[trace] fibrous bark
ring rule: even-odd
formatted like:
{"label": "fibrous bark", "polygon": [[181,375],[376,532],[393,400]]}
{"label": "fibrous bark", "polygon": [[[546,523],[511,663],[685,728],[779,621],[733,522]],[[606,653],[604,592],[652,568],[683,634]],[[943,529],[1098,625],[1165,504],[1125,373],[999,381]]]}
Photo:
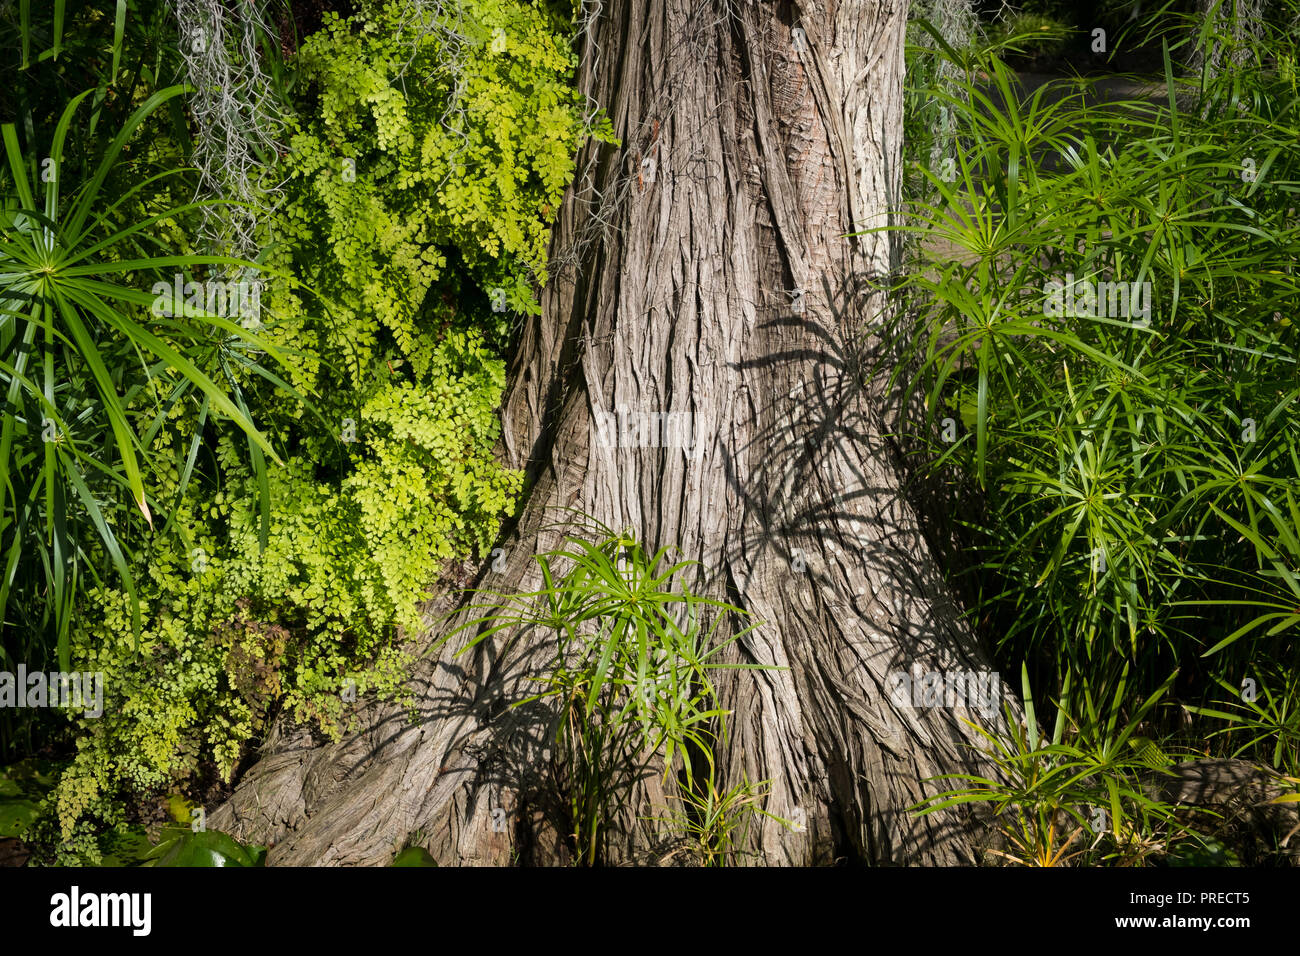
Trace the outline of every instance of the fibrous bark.
{"label": "fibrous bark", "polygon": [[[669,544],[700,563],[693,587],[742,606],[763,624],[731,647],[734,660],[784,668],[727,672],[718,687],[732,718],[721,767],[723,785],[770,780],[769,813],[807,823],[797,831],[765,819],[750,832],[750,859],[774,865],[848,860],[946,865],[973,859],[963,819],[949,812],[916,819],[906,809],[935,788],[923,779],[972,766],[974,733],[960,720],[993,721],[965,707],[907,707],[890,694],[891,673],[985,671],[988,662],[957,614],[901,490],[902,471],[886,435],[887,395],[867,371],[895,253],[887,234],[849,235],[887,222],[899,194],[905,0],[825,0],[816,4],[634,0],[591,11],[581,35],[580,88],[607,108],[623,146],[589,146],[554,230],[556,274],[543,296],[543,314],[523,325],[504,409],[504,455],[532,475],[531,495],[507,540],[504,571],[481,570],[482,586],[516,591],[538,587],[532,555],[560,543],[555,521],[576,508],[615,528],[631,528],[649,551]],[[418,720],[395,708],[368,709],[366,732],[323,749],[282,733],[210,823],[244,838],[273,841],[272,864],[381,864],[408,839],[424,845],[443,864],[565,861],[566,843],[546,800],[548,711],[541,706],[507,709],[531,689],[526,679],[550,659],[544,634],[520,634],[455,658],[456,641],[426,657],[417,674]],[[628,786],[608,863],[652,860],[659,833],[647,819],[669,796],[658,777]],[[689,420],[688,440],[618,426],[620,414],[639,423]],[[418,639],[427,646],[451,625],[439,624]]]}

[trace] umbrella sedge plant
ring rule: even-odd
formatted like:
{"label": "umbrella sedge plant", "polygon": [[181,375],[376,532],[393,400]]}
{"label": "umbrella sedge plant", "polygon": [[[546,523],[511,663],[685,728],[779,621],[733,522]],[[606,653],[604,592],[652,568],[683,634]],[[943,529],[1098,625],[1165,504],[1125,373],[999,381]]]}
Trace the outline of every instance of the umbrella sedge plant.
{"label": "umbrella sedge plant", "polygon": [[[6,658],[36,661],[51,651],[65,671],[69,666],[69,634],[79,594],[113,572],[136,604],[130,544],[144,527],[154,528],[160,503],[151,495],[149,441],[178,401],[194,402],[199,416],[198,443],[203,423],[219,418],[232,423],[246,435],[249,455],[264,488],[267,463],[281,460],[257,426],[232,369],[237,364],[285,389],[289,387],[252,357],[258,352],[282,362],[275,345],[231,318],[186,304],[175,316],[150,315],[155,280],[170,284],[173,273],[209,267],[256,268],[255,264],[223,256],[172,254],[158,248],[162,231],[210,201],[175,205],[122,224],[126,209],[150,207],[148,190],[184,171],[167,170],[111,191],[127,143],[150,114],[186,90],[176,85],[149,96],[121,127],[83,183],[62,183],[65,146],[78,109],[91,90],[67,103],[45,151],[30,143],[25,151],[12,123],[1,128],[5,162],[0,171],[0,388],[5,402],[0,430],[0,601]],[[178,472],[189,477],[195,455],[178,451]],[[138,636],[140,627],[138,604],[132,622]]]}
{"label": "umbrella sedge plant", "polygon": [[[764,666],[725,662],[722,651],[757,625],[737,626],[744,609],[694,592],[683,579],[696,562],[670,562],[668,547],[649,555],[629,531],[617,532],[592,519],[586,519],[585,536],[568,536],[564,547],[534,556],[542,587],[518,594],[478,588],[470,593],[494,599],[469,605],[469,617],[442,640],[473,632],[458,655],[501,633],[513,641],[538,628],[551,636],[548,664],[530,678],[541,690],[511,704],[516,708],[544,700],[554,706],[549,739],[553,741],[552,782],[564,806],[565,825],[577,860],[593,866],[606,857],[608,833],[619,815],[619,796],[661,767],[666,782],[676,773],[683,789],[697,798],[684,801],[688,809],[709,805],[709,795],[716,797],[716,747],[725,744],[727,712],[721,707],[713,676],[718,670],[769,669]],[[716,820],[694,823],[716,833]]]}

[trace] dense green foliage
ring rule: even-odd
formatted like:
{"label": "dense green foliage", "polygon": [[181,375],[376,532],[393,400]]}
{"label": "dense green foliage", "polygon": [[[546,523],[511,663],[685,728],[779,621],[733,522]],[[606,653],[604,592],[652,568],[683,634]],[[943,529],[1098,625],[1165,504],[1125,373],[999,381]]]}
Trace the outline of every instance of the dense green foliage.
{"label": "dense green foliage", "polygon": [[[271,4],[284,35],[257,38],[285,135],[258,179],[280,183],[262,214],[256,262],[204,253],[197,227],[221,199],[204,197],[188,163],[200,118],[186,109],[182,53],[167,2],[53,2],[0,8],[0,51],[19,65],[0,123],[0,667],[104,673],[102,717],[85,708],[0,709],[0,839],[20,835],[41,862],[256,867],[266,852],[190,823],[231,782],[273,720],[286,715],[325,738],[343,734],[359,697],[402,698],[411,663],[401,636],[420,627],[428,589],[488,552],[525,489],[495,455],[513,318],[537,311],[551,224],[586,138],[614,142],[608,122],[573,90],[569,0],[358,1],[295,34],[293,3]],[[1039,865],[1236,860],[1229,849],[1154,796],[1149,783],[1175,760],[1206,755],[1247,757],[1300,781],[1300,355],[1296,266],[1300,258],[1300,58],[1295,0],[1270,6],[1262,43],[1215,33],[1224,23],[1177,16],[1183,1],[1138,18],[1131,0],[1100,0],[1089,25],[1071,4],[1041,0],[947,48],[940,37],[909,52],[906,236],[911,250],[888,354],[907,407],[900,439],[952,521],[954,578],[1003,673],[1021,672],[1025,720],[985,736],[997,774],[950,777],[916,812],[969,803],[992,808],[1000,860]],[[690,593],[665,549],[648,555],[630,534],[589,527],[560,551],[537,557],[546,585],[532,594],[490,594],[474,640],[533,626],[556,639],[536,697],[554,706],[551,820],[578,862],[601,863],[624,796],[645,774],[662,772],[678,808],[659,822],[703,864],[738,863],[767,782],[718,789],[714,768],[727,728],[710,677],[735,629],[736,608]],[[1080,80],[1022,96],[1005,61],[1098,70],[1127,43],[1159,65],[1156,95],[1097,108]],[[1196,54],[1218,44],[1237,68],[1214,71]],[[428,853],[411,844],[394,865],[429,865]],[[166,794],[173,825],[149,835]],[[1094,25],[1110,30],[1105,52],[1088,49]]]}
{"label": "dense green foliage", "polygon": [[0,526],[6,543],[0,612],[29,614],[55,642],[59,664],[66,670],[78,577],[95,575],[95,549],[109,556],[132,594],[131,574],[112,525],[122,519],[100,503],[117,484],[150,526],[153,517],[143,478],[139,434],[157,433],[169,408],[189,389],[238,424],[261,451],[275,454],[241,408],[200,367],[215,335],[243,336],[247,331],[219,315],[179,316],[166,322],[163,336],[139,320],[139,307],[153,299],[122,276],[159,278],[170,270],[220,261],[214,257],[157,254],[140,241],[151,226],[173,222],[186,208],[169,208],[124,228],[112,216],[120,204],[138,202],[139,187],[128,190],[105,211],[104,185],[129,137],[155,109],[182,91],[176,86],[153,95],[131,116],[85,183],[64,182],[65,139],[87,92],[73,99],[60,117],[45,159],[21,151],[15,126],[2,126],[13,192],[4,204],[0,303],[5,319],[0,346],[7,409],[0,432],[0,476],[8,496]]}
{"label": "dense green foliage", "polygon": [[[1079,687],[1130,723],[1144,715],[1143,734],[1185,744],[1202,754],[1245,755],[1294,774],[1297,741],[1296,634],[1300,626],[1300,166],[1293,145],[1300,139],[1296,37],[1280,31],[1241,71],[1181,78],[1174,58],[1196,34],[1185,26],[1167,34],[1164,100],[1084,106],[1082,82],[1041,89],[1025,98],[1013,88],[1014,76],[994,54],[949,50],[944,56],[959,69],[953,91],[934,91],[956,118],[956,143],[938,169],[919,151],[908,232],[917,241],[911,274],[900,284],[899,379],[906,380],[922,427],[909,433],[930,480],[945,488],[969,560],[963,582],[976,621],[1010,671],[1024,659],[1064,722],[1065,748],[1090,722],[1079,720]],[[1038,752],[1015,759],[1050,765],[1035,785],[1072,771],[1072,751]],[[1237,724],[1231,750],[1206,751],[1204,743],[1231,709]],[[1173,687],[1158,707],[1139,706],[1157,690]]]}
{"label": "dense green foliage", "polygon": [[[168,124],[141,125],[162,93],[125,126],[97,175],[77,181],[70,163],[41,210],[23,189],[58,134],[41,124],[82,69],[49,65],[26,81],[32,125],[6,134],[12,172],[4,186],[6,302],[4,333],[5,449],[14,448],[4,515],[4,548],[15,580],[4,623],[4,662],[105,672],[104,715],[98,719],[71,712],[5,718],[3,749],[15,754],[35,731],[69,754],[32,836],[66,862],[100,858],[104,828],[123,828],[136,801],[171,789],[230,779],[248,747],[281,711],[337,736],[355,699],[372,692],[399,697],[407,665],[396,629],[420,627],[419,602],[450,563],[485,553],[521,490],[521,477],[494,460],[510,313],[535,310],[551,221],[583,138],[594,133],[568,80],[575,62],[551,15],[529,3],[471,0],[457,22],[426,21],[407,3],[361,3],[347,20],[331,14],[286,62],[270,64],[290,126],[277,167],[283,201],[264,221],[263,254],[257,264],[194,254],[195,204],[178,205],[166,188],[188,146]],[[149,97],[158,74],[128,69],[168,26],[150,3],[123,27],[78,8],[76,20],[115,53],[98,80],[96,125],[109,121],[99,105]],[[254,309],[214,306],[211,287],[239,278],[258,283]],[[101,283],[49,310],[20,283],[39,282],[53,294],[119,275],[120,292]],[[168,176],[141,176],[134,155],[147,128],[149,149]],[[69,251],[61,261],[42,252],[41,227],[52,223]],[[22,342],[43,337],[59,354],[32,362]],[[42,442],[42,416],[75,441]],[[50,36],[48,22],[21,31],[37,46]],[[169,295],[176,272],[185,303]],[[57,591],[30,578],[43,570]]]}

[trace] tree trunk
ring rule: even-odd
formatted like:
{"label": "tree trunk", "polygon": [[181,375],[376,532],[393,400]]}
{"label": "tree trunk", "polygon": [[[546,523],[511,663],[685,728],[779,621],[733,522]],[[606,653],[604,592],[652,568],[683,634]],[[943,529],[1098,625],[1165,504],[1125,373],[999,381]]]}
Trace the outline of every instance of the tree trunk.
{"label": "tree trunk", "polygon": [[1209,36],[1207,45],[1201,45],[1198,36],[1189,59],[1189,72],[1196,78],[1208,64],[1208,78],[1216,77],[1222,70],[1241,67],[1248,63],[1263,37],[1264,23],[1263,18],[1264,0],[1198,0],[1197,8],[1201,21],[1213,21],[1213,31]]}
{"label": "tree trunk", "polygon": [[[671,544],[700,563],[695,588],[740,605],[765,624],[732,646],[733,658],[787,669],[727,671],[719,690],[733,717],[720,769],[724,785],[771,780],[767,811],[807,825],[793,830],[765,818],[748,835],[752,859],[769,864],[874,863],[949,864],[973,860],[965,819],[951,812],[915,819],[906,809],[934,788],[923,778],[972,768],[974,735],[958,718],[981,719],[961,707],[909,707],[891,695],[891,672],[987,670],[987,660],[960,619],[901,489],[901,467],[886,437],[885,394],[865,370],[894,250],[885,233],[853,239],[845,234],[884,224],[899,195],[905,0],[823,0],[807,4],[689,0],[631,0],[606,4],[581,37],[580,88],[608,110],[624,148],[589,146],[554,230],[555,274],[543,297],[543,314],[523,326],[504,410],[505,455],[533,477],[529,498],[506,544],[504,572],[480,571],[485,587],[525,590],[539,586],[533,554],[561,543],[554,521],[576,508],[615,528],[631,527],[649,551]],[[441,864],[563,863],[567,844],[546,799],[548,712],[538,706],[506,710],[551,652],[543,635],[526,634],[453,658],[456,642],[427,657],[418,672],[419,720],[396,708],[370,708],[367,731],[336,746],[309,748],[303,735],[279,734],[210,825],[274,844],[270,863],[383,864],[407,841],[425,846]],[[668,798],[657,778],[637,783],[625,798],[607,863],[653,860],[658,835],[646,819]],[[634,429],[663,412],[691,430]],[[425,647],[449,625],[421,636]]]}

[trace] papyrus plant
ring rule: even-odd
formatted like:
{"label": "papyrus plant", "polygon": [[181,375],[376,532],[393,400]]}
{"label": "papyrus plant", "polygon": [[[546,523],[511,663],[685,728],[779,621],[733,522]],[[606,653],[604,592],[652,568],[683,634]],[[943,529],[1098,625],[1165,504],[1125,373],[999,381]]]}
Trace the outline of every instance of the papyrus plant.
{"label": "papyrus plant", "polygon": [[752,669],[758,665],[724,663],[720,652],[750,629],[731,626],[743,609],[694,592],[682,579],[694,562],[668,562],[668,547],[649,555],[633,537],[594,523],[595,542],[571,536],[564,548],[535,556],[544,586],[524,594],[479,590],[493,599],[473,606],[479,613],[451,634],[474,627],[478,631],[461,652],[500,632],[514,639],[541,628],[554,643],[549,665],[535,677],[541,692],[513,703],[516,708],[538,700],[552,703],[553,776],[576,857],[586,865],[598,863],[605,853],[608,832],[622,795],[659,765],[697,796],[716,795],[714,747],[726,739],[725,712],[710,676],[719,669]]}
{"label": "papyrus plant", "polygon": [[114,192],[108,188],[129,141],[153,111],[184,91],[180,86],[155,92],[129,117],[83,182],[64,182],[64,148],[85,92],[67,104],[48,144],[20,143],[18,130],[9,123],[2,128],[6,164],[0,178],[0,386],[5,400],[0,432],[0,610],[4,615],[4,653],[11,658],[21,650],[7,636],[18,629],[43,647],[56,646],[61,667],[68,668],[69,629],[79,591],[112,568],[131,595],[135,589],[123,532],[141,522],[153,527],[158,503],[150,493],[148,440],[179,401],[194,402],[201,423],[210,414],[224,416],[246,434],[256,467],[264,472],[264,455],[279,461],[267,439],[259,432],[237,387],[217,384],[206,369],[221,367],[216,353],[250,345],[278,359],[275,347],[232,319],[189,307],[176,316],[151,315],[152,283],[198,267],[252,265],[224,257],[196,256],[168,247],[158,238],[201,203],[174,205],[128,219],[129,210],[153,209],[148,200],[177,169],[143,177]]}

